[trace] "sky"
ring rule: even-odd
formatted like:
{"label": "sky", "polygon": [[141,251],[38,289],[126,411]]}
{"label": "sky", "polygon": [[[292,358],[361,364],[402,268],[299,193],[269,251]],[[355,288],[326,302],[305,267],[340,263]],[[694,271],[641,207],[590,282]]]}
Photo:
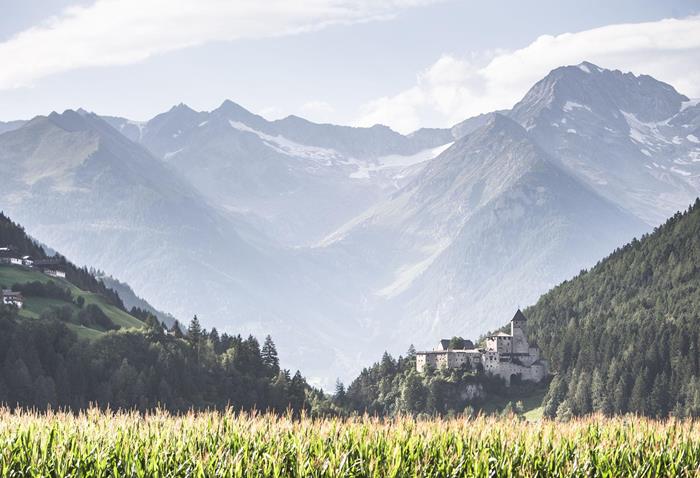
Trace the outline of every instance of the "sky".
{"label": "sky", "polygon": [[487,2],[462,0],[134,0],[0,0],[0,120],[27,119],[37,115],[79,107],[102,114],[146,120],[182,102],[198,110],[213,110],[227,98],[271,120],[293,114],[315,121],[364,126],[381,123],[405,133],[424,127],[447,127],[475,114],[510,107],[522,97],[530,86],[558,66],[589,60],[603,67],[648,74],[671,84],[690,97],[700,97],[700,0],[534,0],[494,0]]}

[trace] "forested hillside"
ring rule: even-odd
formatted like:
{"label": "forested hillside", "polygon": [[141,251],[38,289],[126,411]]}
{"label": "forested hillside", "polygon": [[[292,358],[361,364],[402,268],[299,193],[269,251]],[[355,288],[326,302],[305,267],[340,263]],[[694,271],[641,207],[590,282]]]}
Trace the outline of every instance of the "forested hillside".
{"label": "forested hillside", "polygon": [[405,357],[400,356],[396,360],[386,352],[380,361],[365,369],[350,384],[346,391],[342,384],[338,383],[333,398],[333,407],[342,414],[365,413],[382,416],[390,416],[399,414],[448,416],[468,412],[498,412],[505,408],[520,413],[538,406],[547,385],[524,382],[507,387],[502,379],[485,374],[483,367],[472,368],[466,363],[460,368],[429,370],[424,374],[416,371],[415,350],[411,346]]}
{"label": "forested hillside", "polygon": [[59,320],[16,320],[16,310],[0,306],[0,403],[42,408],[49,406],[82,409],[94,404],[102,407],[148,409],[158,406],[174,411],[232,406],[237,409],[273,409],[281,412],[289,408],[299,410],[304,407],[307,384],[299,372],[292,376],[288,371],[280,369],[275,346],[269,336],[261,348],[256,338],[234,336],[203,330],[195,318],[184,333],[178,329],[168,334],[155,322],[149,328],[107,332],[92,340],[80,339]]}
{"label": "forested hillside", "polygon": [[[85,267],[81,268],[76,266],[59,254],[52,257],[65,269],[67,281],[82,290],[102,295],[110,304],[124,310],[124,305],[116,292],[105,285],[103,281],[99,280]],[[28,236],[22,227],[9,219],[4,213],[0,212],[0,247],[10,247],[20,256],[30,256],[35,260],[49,258],[41,246]]]}
{"label": "forested hillside", "polygon": [[[185,331],[177,322],[168,331],[151,311],[135,307],[127,312],[118,294],[86,268],[78,268],[61,256],[54,256],[66,273],[66,278],[49,277],[35,268],[12,265],[0,265],[0,286],[10,287],[24,295],[24,306],[20,309],[0,303],[0,404],[41,408],[49,407],[87,408],[91,403],[102,407],[148,409],[159,406],[174,411],[232,406],[236,408],[284,411],[288,408],[298,411],[305,407],[307,393],[314,394],[299,372],[293,375],[280,368],[275,345],[269,335],[262,347],[254,337],[243,338],[202,329],[196,316]],[[48,258],[43,248],[28,237],[22,228],[0,213],[0,247],[10,248],[16,256],[30,255],[34,260]]]}
{"label": "forested hillside", "polygon": [[[83,338],[93,338],[106,331],[124,328],[144,327],[147,316],[134,314],[127,311],[118,293],[108,286],[85,267],[79,268],[59,254],[48,255],[43,247],[29,237],[20,225],[14,223],[4,214],[0,213],[0,245],[4,254],[15,259],[28,256],[32,262],[27,261],[22,264],[0,264],[0,288],[20,292],[23,297],[23,303],[17,314],[17,318],[32,319],[43,318],[61,321],[70,329]],[[65,272],[65,278],[46,274],[36,265],[40,262],[51,265],[51,267]]]}
{"label": "forested hillside", "polygon": [[686,213],[678,213],[652,233],[617,250],[593,268],[562,284],[540,298],[536,305],[524,311],[530,319],[529,330],[532,338],[541,347],[556,373],[544,402],[546,416],[575,415],[598,411],[608,414],[632,412],[653,416],[700,416],[700,208],[700,199]]}

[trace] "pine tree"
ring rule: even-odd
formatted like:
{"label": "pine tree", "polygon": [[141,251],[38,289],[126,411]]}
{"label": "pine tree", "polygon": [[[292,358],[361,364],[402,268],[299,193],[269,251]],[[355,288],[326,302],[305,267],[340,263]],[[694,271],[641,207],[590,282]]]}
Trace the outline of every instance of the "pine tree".
{"label": "pine tree", "polygon": [[643,369],[637,376],[634,383],[630,397],[629,404],[629,411],[643,414],[647,414],[647,401],[649,393],[649,389],[646,378],[647,372]]}
{"label": "pine tree", "polygon": [[383,377],[387,377],[393,375],[395,372],[396,363],[389,353],[385,351],[382,357],[380,368],[380,372]]}
{"label": "pine tree", "polygon": [[202,329],[199,320],[195,314],[188,327],[187,336],[190,342],[194,344],[198,344],[202,337]]}
{"label": "pine tree", "polygon": [[275,377],[279,372],[279,360],[277,351],[274,343],[270,335],[267,335],[264,342],[263,346],[261,350],[261,355],[262,361],[264,365],[269,371],[271,377]]}
{"label": "pine tree", "polygon": [[338,378],[335,385],[335,391],[333,399],[336,404],[340,406],[344,406],[346,399],[346,393],[344,385]]}
{"label": "pine tree", "polygon": [[573,399],[573,405],[572,407],[577,415],[584,415],[589,413],[592,411],[591,400],[591,376],[583,370],[579,375],[578,381]]}
{"label": "pine tree", "polygon": [[591,399],[592,411],[608,415],[611,413],[611,403],[600,371],[596,368],[594,371],[591,386]]}
{"label": "pine tree", "polygon": [[563,400],[558,407],[556,412],[556,416],[557,420],[562,422],[566,422],[570,421],[573,417],[573,413],[570,404],[568,400]]}

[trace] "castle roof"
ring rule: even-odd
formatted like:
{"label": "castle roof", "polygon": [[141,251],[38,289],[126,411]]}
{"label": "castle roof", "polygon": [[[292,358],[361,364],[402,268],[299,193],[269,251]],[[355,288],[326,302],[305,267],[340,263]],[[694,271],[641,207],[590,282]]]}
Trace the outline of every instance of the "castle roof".
{"label": "castle roof", "polygon": [[527,321],[527,320],[526,316],[522,313],[520,309],[519,308],[511,320],[511,322],[516,321]]}

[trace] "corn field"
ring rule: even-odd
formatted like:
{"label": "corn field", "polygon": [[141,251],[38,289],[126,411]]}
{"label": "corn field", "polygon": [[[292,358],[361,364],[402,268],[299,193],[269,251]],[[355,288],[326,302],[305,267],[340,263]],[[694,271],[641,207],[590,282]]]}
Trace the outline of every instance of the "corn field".
{"label": "corn field", "polygon": [[472,419],[420,420],[405,418],[384,421],[368,417],[349,419],[316,419],[229,412],[194,413],[176,416],[159,411],[146,415],[89,410],[77,415],[62,413],[0,410],[0,477],[428,477],[545,477],[558,476],[591,477],[622,477],[700,476],[700,425],[687,421],[656,421],[632,417],[613,418],[593,417],[563,424],[549,421],[527,422],[516,419],[481,417]]}

